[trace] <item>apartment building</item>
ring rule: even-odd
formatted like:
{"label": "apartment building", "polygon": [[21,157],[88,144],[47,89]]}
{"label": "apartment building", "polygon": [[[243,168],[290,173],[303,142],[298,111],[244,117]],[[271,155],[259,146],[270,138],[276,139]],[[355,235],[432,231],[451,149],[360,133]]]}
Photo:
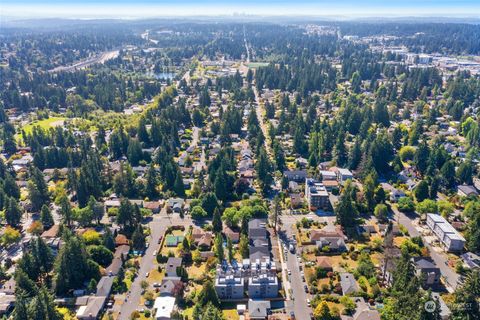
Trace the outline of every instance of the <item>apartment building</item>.
{"label": "apartment building", "polygon": [[429,213],[426,221],[427,225],[430,229],[444,246],[447,251],[460,251],[464,249],[465,239],[460,234],[446,219],[441,216],[437,214],[433,214]]}
{"label": "apartment building", "polygon": [[314,179],[308,178],[306,180],[305,191],[305,195],[309,209],[312,210],[322,209],[326,210],[330,208],[329,194],[326,188],[323,184],[319,182]]}

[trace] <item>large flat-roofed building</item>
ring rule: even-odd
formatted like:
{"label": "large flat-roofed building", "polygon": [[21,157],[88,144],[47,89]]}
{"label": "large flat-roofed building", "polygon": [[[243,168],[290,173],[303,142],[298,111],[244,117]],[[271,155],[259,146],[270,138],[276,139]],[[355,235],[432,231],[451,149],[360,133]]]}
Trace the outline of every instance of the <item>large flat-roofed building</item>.
{"label": "large flat-roofed building", "polygon": [[328,192],[323,184],[313,179],[306,179],[305,190],[305,196],[310,210],[322,209],[327,210],[330,206],[329,197]]}
{"label": "large flat-roofed building", "polygon": [[465,240],[461,234],[444,218],[438,214],[434,214],[428,213],[426,221],[427,225],[436,236],[438,239],[444,246],[447,251],[460,251],[464,249]]}
{"label": "large flat-roofed building", "polygon": [[277,276],[273,273],[265,271],[256,272],[252,272],[248,282],[248,293],[250,298],[273,298],[278,296],[278,289],[279,289]]}
{"label": "large flat-roofed building", "polygon": [[245,286],[244,277],[240,269],[235,269],[229,265],[223,266],[219,265],[217,269],[215,281],[215,289],[219,298],[222,299],[240,299],[244,297]]}

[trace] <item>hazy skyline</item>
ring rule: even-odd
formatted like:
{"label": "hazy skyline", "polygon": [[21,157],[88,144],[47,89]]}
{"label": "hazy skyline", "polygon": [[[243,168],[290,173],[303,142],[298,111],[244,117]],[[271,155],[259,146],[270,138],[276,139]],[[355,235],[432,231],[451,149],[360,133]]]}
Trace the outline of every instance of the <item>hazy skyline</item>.
{"label": "hazy skyline", "polygon": [[241,14],[262,15],[297,15],[320,16],[361,17],[383,16],[387,17],[410,16],[480,17],[480,0],[474,0],[389,0],[328,0],[300,0],[296,1],[278,0],[228,0],[224,1],[214,0],[179,0],[175,1],[157,0],[141,0],[137,1],[129,0],[72,0],[50,0],[46,1],[24,0],[3,0],[0,6],[0,15],[15,17],[55,17],[78,18],[97,18],[101,17],[116,18],[130,18],[203,15],[207,16]]}

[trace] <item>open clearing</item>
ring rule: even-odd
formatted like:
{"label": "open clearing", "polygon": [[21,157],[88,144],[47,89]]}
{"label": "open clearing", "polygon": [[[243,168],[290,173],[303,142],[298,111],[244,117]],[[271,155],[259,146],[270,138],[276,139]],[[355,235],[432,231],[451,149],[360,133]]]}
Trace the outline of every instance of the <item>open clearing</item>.
{"label": "open clearing", "polygon": [[42,128],[43,129],[47,129],[53,127],[62,126],[67,118],[63,117],[50,117],[50,118],[37,121],[36,121],[24,126],[22,129],[26,134],[30,134],[32,131],[34,126],[38,126]]}

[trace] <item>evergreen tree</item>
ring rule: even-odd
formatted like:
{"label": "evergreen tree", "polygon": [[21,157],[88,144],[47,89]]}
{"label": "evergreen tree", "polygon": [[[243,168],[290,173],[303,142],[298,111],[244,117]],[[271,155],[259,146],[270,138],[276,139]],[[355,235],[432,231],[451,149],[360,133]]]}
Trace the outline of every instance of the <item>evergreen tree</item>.
{"label": "evergreen tree", "polygon": [[145,248],[145,237],[143,233],[143,229],[141,225],[142,224],[138,224],[135,230],[132,235],[132,248],[138,251],[143,251]]}
{"label": "evergreen tree", "polygon": [[375,181],[373,175],[374,174],[370,174],[365,178],[364,183],[364,196],[366,203],[367,210],[372,213],[376,203],[376,202],[374,198],[375,192]]}
{"label": "evergreen tree", "polygon": [[450,189],[454,187],[455,185],[455,166],[453,160],[448,160],[450,161],[445,162],[441,168],[441,173],[443,181],[443,183],[445,187]]}
{"label": "evergreen tree", "polygon": [[230,264],[234,258],[233,249],[233,245],[231,240],[228,236],[227,239],[227,258]]}
{"label": "evergreen tree", "polygon": [[350,150],[348,158],[348,167],[352,170],[353,170],[357,169],[362,157],[361,145],[360,140],[361,139],[357,138],[353,146]]}
{"label": "evergreen tree", "polygon": [[262,147],[259,152],[258,159],[255,165],[255,167],[260,184],[261,188],[264,193],[269,190],[273,181],[272,175],[271,174],[272,168],[267,155],[265,149]]}
{"label": "evergreen tree", "polygon": [[429,156],[430,152],[428,146],[425,142],[421,142],[423,143],[420,143],[415,153],[414,159],[414,163],[417,169],[421,174],[425,174],[425,173],[427,169]]}
{"label": "evergreen tree", "polygon": [[40,210],[42,206],[48,202],[49,198],[48,190],[47,185],[44,179],[43,173],[36,167],[32,167],[30,171],[30,179],[28,182],[27,186],[33,210]]}
{"label": "evergreen tree", "polygon": [[78,238],[67,233],[64,244],[61,248],[56,258],[55,265],[55,272],[56,276],[55,281],[55,292],[60,295],[67,293],[70,289],[77,289],[82,287],[85,280],[91,278],[91,267],[87,260],[87,254],[84,246]]}
{"label": "evergreen tree", "polygon": [[389,115],[388,113],[387,106],[385,101],[381,100],[379,102],[378,98],[374,106],[374,111],[373,113],[374,121],[378,123],[379,124],[383,124],[383,126],[388,128],[390,125]]}
{"label": "evergreen tree", "polygon": [[221,310],[216,307],[211,303],[207,303],[203,310],[201,319],[204,320],[223,320],[224,318],[222,313]]}
{"label": "evergreen tree", "polygon": [[22,216],[22,212],[17,202],[14,198],[8,198],[7,200],[7,204],[5,210],[5,218],[8,224],[14,227],[16,227],[20,224]]}
{"label": "evergreen tree", "polygon": [[54,220],[49,208],[47,205],[43,205],[41,209],[40,216],[40,220],[45,229],[48,229],[54,225]]}
{"label": "evergreen tree", "polygon": [[138,165],[140,160],[142,160],[143,154],[140,142],[136,139],[130,139],[128,146],[127,153],[127,157],[132,166],[136,166]]}
{"label": "evergreen tree", "polygon": [[204,209],[208,216],[212,216],[214,212],[214,211],[218,206],[218,200],[215,194],[211,192],[208,192],[201,197],[201,207]]}
{"label": "evergreen tree", "polygon": [[379,174],[384,174],[388,173],[389,169],[389,163],[393,158],[393,148],[385,132],[383,130],[375,139],[371,145],[370,149],[370,153],[372,161],[373,166],[378,173]]}
{"label": "evergreen tree", "polygon": [[111,251],[114,251],[115,249],[115,241],[112,233],[109,227],[106,227],[105,232],[103,236],[103,245]]}
{"label": "evergreen tree", "polygon": [[31,254],[35,263],[35,268],[37,268],[37,273],[43,275],[47,275],[52,270],[54,263],[54,257],[51,249],[50,248],[41,237],[36,237],[32,239],[31,250]]}
{"label": "evergreen tree", "polygon": [[23,268],[18,268],[15,272],[15,293],[16,295],[23,294],[28,297],[32,297],[36,295],[38,291],[38,288],[33,280],[29,278],[29,276],[21,269]]}
{"label": "evergreen tree", "polygon": [[421,180],[415,188],[414,191],[415,197],[417,201],[417,202],[421,202],[426,199],[429,198],[429,188],[428,184],[425,180]]}
{"label": "evergreen tree", "polygon": [[350,180],[347,180],[343,191],[336,206],[335,210],[337,221],[342,227],[347,228],[353,227],[356,223],[356,219],[358,214],[357,208],[355,204],[355,200],[353,196],[355,192],[354,188]]}
{"label": "evergreen tree", "polygon": [[59,199],[60,213],[62,215],[64,223],[70,226],[72,221],[72,210],[70,202],[67,195],[66,194],[62,194]]}
{"label": "evergreen tree", "polygon": [[153,198],[157,197],[158,196],[157,187],[158,182],[157,179],[157,173],[153,164],[152,162],[147,171],[145,179],[146,179],[145,192],[148,197]]}
{"label": "evergreen tree", "polygon": [[222,223],[221,219],[220,210],[217,208],[215,208],[212,221],[213,231],[216,233],[218,233],[222,231]]}
{"label": "evergreen tree", "polygon": [[181,173],[178,169],[177,172],[173,188],[173,190],[177,195],[181,197],[185,196],[185,190],[183,181]]}
{"label": "evergreen tree", "polygon": [[428,292],[422,300],[423,304],[424,307],[426,303],[431,303],[432,301],[435,305],[435,306],[433,310],[426,310],[425,307],[421,308],[419,319],[420,320],[442,320],[442,317],[440,313],[441,309],[441,306],[439,300],[433,298],[430,289]]}
{"label": "evergreen tree", "polygon": [[465,280],[463,285],[455,291],[454,296],[454,302],[452,305],[453,320],[476,320],[480,319],[480,309],[478,299],[480,296],[480,270],[474,270],[468,275]]}
{"label": "evergreen tree", "polygon": [[345,134],[346,133],[342,132],[338,135],[333,153],[334,153],[334,158],[336,165],[340,167],[344,167],[347,163],[348,159],[348,154],[345,145]]}
{"label": "evergreen tree", "polygon": [[217,307],[221,306],[220,305],[220,301],[211,280],[206,280],[204,284],[202,289],[198,295],[197,304],[201,307],[203,307],[207,305],[207,304],[211,304]]}
{"label": "evergreen tree", "polygon": [[217,233],[215,237],[215,254],[220,264],[223,260],[224,262],[225,257],[224,256],[223,239],[220,233]]}
{"label": "evergreen tree", "polygon": [[249,242],[247,236],[244,234],[242,234],[239,241],[239,250],[243,259],[248,258],[249,254]]}
{"label": "evergreen tree", "polygon": [[28,304],[27,299],[23,293],[19,293],[21,294],[16,294],[15,308],[13,312],[13,320],[29,320],[28,309],[27,310]]}

